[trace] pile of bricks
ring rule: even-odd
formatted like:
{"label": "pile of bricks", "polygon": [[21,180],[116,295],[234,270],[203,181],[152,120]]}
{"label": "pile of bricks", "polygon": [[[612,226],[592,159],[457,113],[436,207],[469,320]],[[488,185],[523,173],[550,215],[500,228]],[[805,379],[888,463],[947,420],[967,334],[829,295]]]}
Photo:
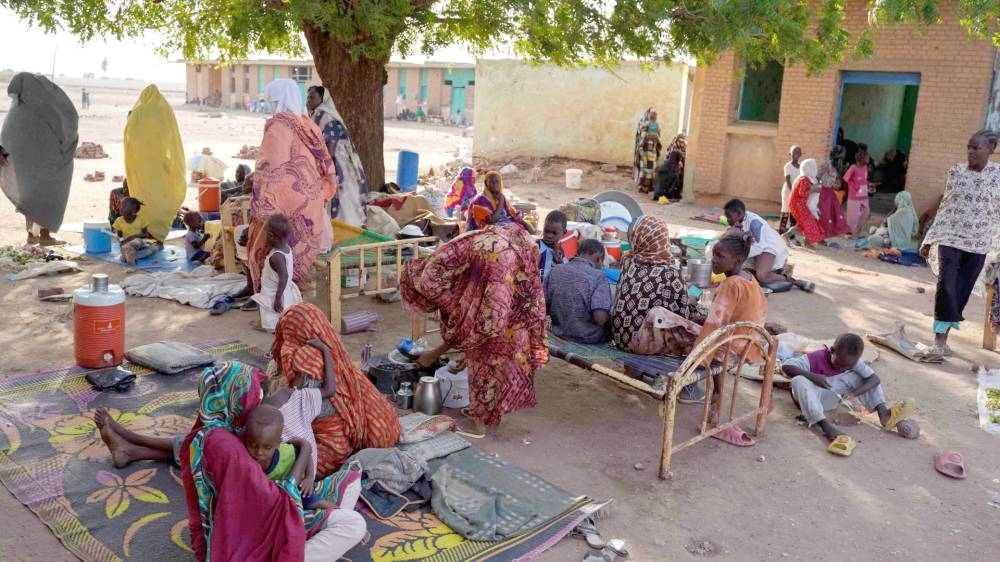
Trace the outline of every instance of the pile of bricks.
{"label": "pile of bricks", "polygon": [[89,142],[82,142],[78,147],[75,154],[75,158],[82,159],[101,159],[110,157],[104,152],[102,145]]}
{"label": "pile of bricks", "polygon": [[92,174],[87,174],[84,179],[85,181],[90,182],[102,182],[106,180],[105,172],[101,171],[96,171]]}
{"label": "pile of bricks", "polygon": [[237,155],[233,157],[237,159],[248,160],[255,160],[258,158],[260,149],[256,146],[243,145],[243,146]]}

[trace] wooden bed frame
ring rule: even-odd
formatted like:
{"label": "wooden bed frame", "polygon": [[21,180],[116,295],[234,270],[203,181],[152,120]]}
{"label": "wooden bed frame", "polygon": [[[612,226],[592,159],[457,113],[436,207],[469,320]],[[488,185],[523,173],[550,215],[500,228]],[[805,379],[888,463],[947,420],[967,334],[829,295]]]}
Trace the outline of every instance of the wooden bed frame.
{"label": "wooden bed frame", "polygon": [[[660,401],[659,414],[663,421],[661,454],[658,476],[662,479],[671,478],[670,465],[672,455],[744,421],[755,419],[754,436],[761,436],[770,410],[777,349],[777,342],[762,326],[748,322],[737,322],[718,329],[696,347],[676,372],[664,377],[663,384],[651,385],[604,365],[579,361],[553,354],[556,358],[607,377],[627,389],[640,392]],[[719,389],[713,389],[713,376],[706,376],[706,397],[698,435],[678,444],[673,443],[677,397],[685,386],[698,382],[705,373],[711,373],[715,358],[722,352],[726,358],[721,365],[721,384]],[[757,349],[765,360],[762,368],[763,377],[758,406],[750,411],[736,417],[736,402],[741,378],[738,373],[752,349]],[[412,337],[416,339],[435,330],[428,329],[429,315],[414,313],[412,319]],[[709,428],[710,399],[717,391],[720,396],[719,424]],[[732,377],[732,382],[727,409],[726,397],[727,382]],[[738,354],[733,349],[743,349]]]}

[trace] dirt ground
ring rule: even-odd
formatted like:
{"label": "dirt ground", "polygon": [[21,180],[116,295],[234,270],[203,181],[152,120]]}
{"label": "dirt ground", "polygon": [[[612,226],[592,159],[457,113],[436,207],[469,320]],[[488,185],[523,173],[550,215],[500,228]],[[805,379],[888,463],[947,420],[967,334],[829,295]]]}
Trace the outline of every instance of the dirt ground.
{"label": "dirt ground", "polygon": [[[979,348],[984,302],[974,297],[968,308],[969,323],[951,339],[958,356],[939,366],[918,365],[884,350],[874,366],[891,397],[914,397],[922,436],[913,442],[878,430],[873,416],[845,429],[860,442],[853,456],[846,459],[827,454],[823,440],[794,421],[796,412],[787,391],[777,391],[765,434],[754,448],[741,449],[710,439],[674,456],[672,481],[656,478],[661,428],[655,403],[557,360],[536,374],[538,407],[508,416],[501,427],[476,444],[577,493],[616,501],[608,517],[600,523],[606,537],[624,538],[634,560],[648,561],[711,558],[722,560],[834,560],[896,557],[901,560],[995,560],[1000,544],[995,524],[1000,509],[1000,449],[995,438],[978,429],[975,405],[976,380],[968,371],[972,360],[1000,367],[1000,357]],[[929,339],[934,279],[927,269],[906,268],[865,259],[851,251],[826,248],[814,251],[792,250],[798,276],[817,282],[816,294],[796,292],[770,297],[769,319],[807,337],[828,338],[849,330],[860,333],[887,331],[896,319],[907,323],[912,338]],[[45,287],[76,288],[95,272],[107,272],[114,283],[126,276],[124,268],[98,261],[84,261],[84,273],[20,282],[0,281],[0,350],[0,377],[64,367],[73,363],[70,305],[39,303],[35,291]],[[220,317],[164,300],[128,298],[127,346],[167,339],[192,343],[234,336],[263,348],[271,338],[250,328],[254,315],[235,311]],[[105,215],[110,183],[85,183],[82,176],[99,168],[110,176],[123,173],[121,131],[136,93],[93,91],[91,108],[80,115],[80,140],[102,143],[110,159],[78,161],[66,222]],[[264,117],[242,113],[215,119],[195,110],[178,108],[177,116],[188,154],[208,145],[233,168],[238,161],[231,158],[243,144],[259,144]],[[0,558],[7,560],[74,560],[35,516],[3,490],[0,494]],[[385,161],[393,168],[398,149],[418,150],[424,169],[451,161],[460,145],[472,146],[459,130],[387,124]],[[409,321],[401,306],[356,299],[345,304],[345,312],[368,307],[383,317],[376,334],[345,336],[345,343],[357,356],[366,340],[383,351],[408,334]],[[523,170],[507,179],[508,188],[521,198],[536,201],[544,211],[578,195],[562,188],[562,164],[549,167],[540,182],[525,186]],[[969,474],[966,481],[952,481],[933,471],[933,454],[946,447],[964,453]],[[626,172],[604,173],[587,164],[582,195],[612,188],[631,190]],[[700,209],[683,203],[663,207],[644,201],[645,211],[668,220],[673,227],[713,228],[687,219]],[[4,199],[0,204],[0,245],[24,242],[23,220]],[[543,556],[542,560],[580,560],[586,551],[584,542],[567,538]],[[679,438],[693,434],[699,408],[680,406]],[[66,233],[61,237],[76,243],[80,236]],[[0,114],[6,110],[7,98],[0,100]]]}

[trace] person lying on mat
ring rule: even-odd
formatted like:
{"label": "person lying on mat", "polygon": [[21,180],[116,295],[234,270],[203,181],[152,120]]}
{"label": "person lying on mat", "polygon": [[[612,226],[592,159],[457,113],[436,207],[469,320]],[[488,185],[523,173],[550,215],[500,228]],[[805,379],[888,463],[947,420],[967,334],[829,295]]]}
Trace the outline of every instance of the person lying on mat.
{"label": "person lying on mat", "polygon": [[886,431],[898,430],[901,435],[907,436],[917,428],[911,424],[900,424],[912,414],[915,404],[911,398],[897,402],[890,407],[886,407],[886,398],[878,376],[861,358],[864,350],[864,340],[854,333],[846,333],[837,337],[832,348],[823,348],[785,361],[782,366],[782,372],[791,379],[792,395],[810,428],[817,425],[831,442],[828,452],[842,456],[850,456],[855,446],[855,440],[844,433],[826,418],[825,412],[836,409],[841,402],[849,405],[852,399],[857,398],[868,410],[877,412],[881,424]]}
{"label": "person lying on mat", "polygon": [[548,312],[552,322],[551,331],[554,335],[580,343],[591,344],[607,341],[606,329],[612,302],[612,296],[609,284],[602,270],[605,252],[603,244],[599,240],[588,239],[581,242],[577,255],[569,263],[555,265],[545,282],[544,289]]}
{"label": "person lying on mat", "polygon": [[746,268],[751,271],[762,286],[776,292],[785,292],[795,285],[808,293],[816,288],[812,282],[797,280],[784,273],[789,251],[784,239],[760,216],[747,210],[744,202],[739,199],[732,199],[725,204],[724,212],[732,231],[737,232],[750,237],[751,243],[748,261]]}

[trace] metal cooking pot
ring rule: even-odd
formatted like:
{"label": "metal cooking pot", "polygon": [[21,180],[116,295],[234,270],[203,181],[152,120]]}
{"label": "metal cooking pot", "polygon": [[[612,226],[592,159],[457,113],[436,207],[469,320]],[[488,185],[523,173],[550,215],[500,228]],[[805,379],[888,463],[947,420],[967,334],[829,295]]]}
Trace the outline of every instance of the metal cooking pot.
{"label": "metal cooking pot", "polygon": [[702,259],[688,259],[687,266],[691,284],[703,288],[711,286],[712,264]]}

